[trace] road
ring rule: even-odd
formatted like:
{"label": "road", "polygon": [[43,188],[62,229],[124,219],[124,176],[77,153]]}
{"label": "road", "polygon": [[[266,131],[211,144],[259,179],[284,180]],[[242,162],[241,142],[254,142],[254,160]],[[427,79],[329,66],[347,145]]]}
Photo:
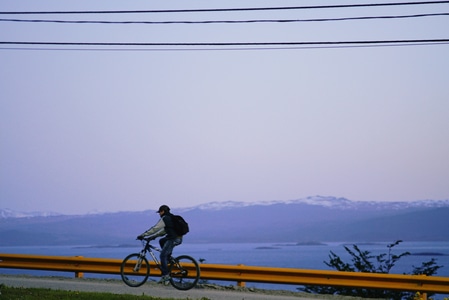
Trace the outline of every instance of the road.
{"label": "road", "polygon": [[133,288],[126,286],[123,282],[116,280],[88,279],[82,278],[56,277],[40,277],[24,276],[0,275],[0,284],[13,287],[40,288],[45,288],[76,291],[99,292],[104,292],[116,294],[122,294],[145,295],[156,297],[162,297],[178,299],[186,299],[237,300],[258,300],[262,299],[271,300],[310,300],[325,299],[325,296],[311,295],[303,293],[299,293],[278,291],[253,291],[249,289],[229,288],[224,288],[216,289],[209,287],[196,288],[186,291],[181,291],[177,290],[171,286],[164,286],[151,281],[138,288]]}

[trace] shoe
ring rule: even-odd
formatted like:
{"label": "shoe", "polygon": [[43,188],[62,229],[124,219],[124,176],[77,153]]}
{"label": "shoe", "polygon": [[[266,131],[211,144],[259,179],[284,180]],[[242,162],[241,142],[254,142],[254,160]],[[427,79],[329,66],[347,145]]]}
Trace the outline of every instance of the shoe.
{"label": "shoe", "polygon": [[168,275],[163,275],[159,281],[158,283],[165,285],[168,285],[170,280],[170,276]]}

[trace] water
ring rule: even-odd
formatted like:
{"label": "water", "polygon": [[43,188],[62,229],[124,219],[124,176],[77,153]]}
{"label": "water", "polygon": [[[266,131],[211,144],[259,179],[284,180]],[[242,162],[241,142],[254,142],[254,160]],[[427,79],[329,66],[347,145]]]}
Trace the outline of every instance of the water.
{"label": "water", "polygon": [[[204,260],[204,263],[218,264],[258,266],[325,270],[333,270],[323,263],[329,260],[329,254],[331,250],[346,262],[350,262],[350,258],[343,247],[344,243],[328,243],[321,245],[305,245],[299,246],[292,243],[232,243],[210,244],[193,244],[185,243],[175,248],[174,255],[188,254],[198,260]],[[407,251],[413,254],[400,259],[390,273],[400,274],[412,272],[413,266],[417,267],[435,257],[437,265],[444,266],[438,270],[436,276],[449,277],[449,242],[403,242],[393,248],[392,254],[398,255]],[[0,253],[27,254],[65,256],[75,256],[122,259],[130,253],[139,252],[141,248],[140,243],[136,241],[135,246],[115,247],[69,246],[50,246],[0,247]],[[0,269],[1,274],[18,274],[62,276],[74,277],[73,272],[62,272],[27,270]],[[370,251],[372,255],[377,255],[388,251],[387,247],[389,243],[363,244],[356,243],[362,251]],[[253,283],[247,283],[246,286],[259,288],[296,290],[298,286],[288,285]],[[97,278],[115,278],[119,280],[119,276],[104,274],[93,274],[85,273],[84,277]],[[219,282],[224,285],[235,284],[234,282]],[[352,243],[348,243],[351,249]],[[436,297],[441,300],[444,297]]]}

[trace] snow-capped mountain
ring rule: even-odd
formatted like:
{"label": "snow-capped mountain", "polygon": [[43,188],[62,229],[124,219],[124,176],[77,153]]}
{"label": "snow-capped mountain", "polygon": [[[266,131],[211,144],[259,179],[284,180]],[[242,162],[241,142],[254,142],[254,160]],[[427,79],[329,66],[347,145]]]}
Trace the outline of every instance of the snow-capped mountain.
{"label": "snow-capped mountain", "polygon": [[247,207],[254,206],[266,206],[278,204],[302,204],[317,205],[327,207],[347,207],[351,206],[353,202],[347,199],[343,198],[329,197],[318,196],[309,197],[293,200],[277,200],[269,201],[247,202],[228,201],[222,202],[212,202],[192,207],[190,209],[217,210],[229,208]]}
{"label": "snow-capped mountain", "polygon": [[24,218],[41,217],[45,217],[61,215],[61,214],[56,213],[52,212],[20,212],[9,209],[0,209],[0,218]]}
{"label": "snow-capped mountain", "polygon": [[[249,203],[232,201],[224,202],[215,202],[188,208],[172,208],[173,213],[181,214],[189,223],[190,231],[185,240],[193,243],[230,242],[293,242],[324,241],[329,242],[352,241],[370,242],[403,240],[412,241],[449,241],[449,200],[434,201],[430,200],[407,202],[372,202],[352,201],[344,198],[315,196],[296,200]],[[79,215],[58,215],[46,213],[19,213],[4,209],[0,213],[0,239],[4,245],[46,245],[127,244],[158,220],[153,208],[149,211],[104,213]]]}
{"label": "snow-capped mountain", "polygon": [[184,208],[183,210],[199,209],[204,210],[218,210],[242,207],[261,206],[267,206],[279,204],[303,204],[338,209],[354,209],[352,210],[366,209],[376,210],[389,209],[427,208],[449,207],[449,199],[445,200],[434,200],[404,201],[387,202],[375,201],[353,201],[342,197],[322,196],[317,195],[293,200],[279,200],[255,202],[240,202],[234,201],[216,202],[212,202],[188,208]]}
{"label": "snow-capped mountain", "polygon": [[[406,201],[387,202],[377,201],[354,201],[342,197],[324,196],[317,195],[291,200],[277,200],[269,201],[247,202],[233,201],[215,202],[211,202],[190,207],[172,208],[179,212],[184,212],[193,210],[216,211],[227,209],[261,206],[281,205],[282,204],[289,205],[300,204],[340,210],[394,210],[428,208],[449,207],[449,199],[445,200],[432,200]],[[21,218],[42,217],[63,215],[55,212],[20,212],[9,209],[0,209],[0,219],[5,218]],[[99,211],[92,211],[84,215],[100,215],[106,213]]]}

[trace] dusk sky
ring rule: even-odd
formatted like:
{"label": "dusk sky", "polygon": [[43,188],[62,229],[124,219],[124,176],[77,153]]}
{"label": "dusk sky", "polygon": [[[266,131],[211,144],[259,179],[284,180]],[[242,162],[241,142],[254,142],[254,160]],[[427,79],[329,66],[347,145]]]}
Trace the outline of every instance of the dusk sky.
{"label": "dusk sky", "polygon": [[[296,199],[316,195],[343,197],[356,201],[404,201],[449,199],[449,43],[427,43],[350,45],[240,46],[131,46],[24,45],[1,43],[0,48],[0,208],[21,211],[49,211],[72,214],[100,211],[136,211],[156,208],[161,204],[177,207],[187,207],[214,201],[240,201],[247,202]],[[11,20],[134,21],[297,20],[376,16],[402,16],[449,13],[449,4],[429,4],[347,8],[317,8],[284,10],[119,14],[0,14],[0,42],[141,43],[219,43],[380,41],[449,39],[449,15],[338,21],[188,24],[110,24],[38,22],[20,22]],[[15,1],[0,1],[0,11],[116,11],[147,10],[309,6],[366,3],[362,1],[241,1]],[[383,0],[377,3],[398,3],[402,1]]]}

